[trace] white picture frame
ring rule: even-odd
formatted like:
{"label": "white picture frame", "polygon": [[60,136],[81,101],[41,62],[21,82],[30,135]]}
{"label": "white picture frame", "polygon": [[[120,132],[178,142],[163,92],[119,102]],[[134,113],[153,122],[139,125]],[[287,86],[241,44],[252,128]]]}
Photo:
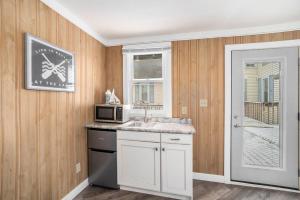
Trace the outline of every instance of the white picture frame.
{"label": "white picture frame", "polygon": [[75,61],[74,54],[68,51],[48,42],[30,34],[26,32],[25,37],[25,89],[38,90],[59,91],[66,92],[75,92]]}

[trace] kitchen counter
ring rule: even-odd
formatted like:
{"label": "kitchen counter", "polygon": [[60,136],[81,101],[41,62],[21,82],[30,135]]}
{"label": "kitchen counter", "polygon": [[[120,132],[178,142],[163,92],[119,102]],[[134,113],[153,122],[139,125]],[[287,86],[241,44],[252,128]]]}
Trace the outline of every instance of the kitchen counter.
{"label": "kitchen counter", "polygon": [[[89,124],[88,124],[84,127],[89,128],[97,128],[102,129],[117,130],[138,131],[146,132],[163,133],[187,134],[195,134],[195,129],[192,125],[190,120],[186,119],[172,118],[151,118],[148,123],[143,123],[143,121],[141,121],[141,118],[136,118],[132,120],[123,124],[105,123],[100,123],[96,122]],[[135,126],[132,124],[136,122],[142,123],[144,124],[141,126]]]}
{"label": "kitchen counter", "polygon": [[114,130],[118,130],[119,125],[120,126],[124,124],[110,123],[94,122],[92,123],[88,124],[84,127],[88,128],[103,129]]}

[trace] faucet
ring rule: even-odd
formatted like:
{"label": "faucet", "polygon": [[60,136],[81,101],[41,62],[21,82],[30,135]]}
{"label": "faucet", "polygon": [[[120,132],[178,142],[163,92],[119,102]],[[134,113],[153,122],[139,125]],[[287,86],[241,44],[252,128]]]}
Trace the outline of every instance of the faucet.
{"label": "faucet", "polygon": [[148,107],[146,106],[144,106],[145,115],[144,116],[144,122],[147,123],[148,122],[147,111]]}
{"label": "faucet", "polygon": [[144,110],[144,122],[147,123],[148,122],[147,111],[149,103],[143,100],[141,100],[137,103],[142,106]]}

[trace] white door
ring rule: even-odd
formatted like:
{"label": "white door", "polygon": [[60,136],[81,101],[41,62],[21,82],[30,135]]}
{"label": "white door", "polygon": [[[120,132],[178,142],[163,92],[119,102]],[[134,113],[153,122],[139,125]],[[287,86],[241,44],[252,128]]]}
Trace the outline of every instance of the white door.
{"label": "white door", "polygon": [[283,48],[237,51],[232,51],[232,114],[231,169],[231,179],[235,181],[247,182],[293,188],[298,188],[298,48]]}
{"label": "white door", "polygon": [[160,143],[143,142],[122,140],[118,140],[118,149],[117,147],[118,155],[117,159],[118,169],[118,184],[123,185],[156,191],[160,191]]}
{"label": "white door", "polygon": [[161,157],[162,175],[162,192],[171,193],[181,195],[192,195],[192,187],[193,189],[192,182],[192,149],[191,145],[174,144],[170,144],[162,143]]}

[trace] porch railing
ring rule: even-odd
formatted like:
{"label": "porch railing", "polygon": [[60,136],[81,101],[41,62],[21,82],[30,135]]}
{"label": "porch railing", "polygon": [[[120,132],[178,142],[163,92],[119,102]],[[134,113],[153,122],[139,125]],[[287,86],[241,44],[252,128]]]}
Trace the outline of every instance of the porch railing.
{"label": "porch railing", "polygon": [[278,124],[280,119],[279,103],[277,102],[244,102],[245,116],[262,122],[268,124]]}

